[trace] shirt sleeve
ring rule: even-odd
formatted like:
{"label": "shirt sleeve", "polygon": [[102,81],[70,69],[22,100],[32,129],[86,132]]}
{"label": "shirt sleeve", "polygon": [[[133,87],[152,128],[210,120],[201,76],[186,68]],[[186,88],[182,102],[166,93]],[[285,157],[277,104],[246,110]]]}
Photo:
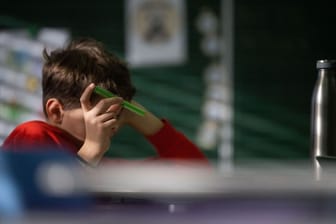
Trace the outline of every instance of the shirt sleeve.
{"label": "shirt sleeve", "polygon": [[164,126],[156,133],[150,136],[146,137],[149,142],[154,146],[160,158],[165,159],[183,159],[198,160],[208,162],[208,161],[204,154],[199,150],[197,146],[188,139],[185,135],[174,128],[167,120],[163,119]]}

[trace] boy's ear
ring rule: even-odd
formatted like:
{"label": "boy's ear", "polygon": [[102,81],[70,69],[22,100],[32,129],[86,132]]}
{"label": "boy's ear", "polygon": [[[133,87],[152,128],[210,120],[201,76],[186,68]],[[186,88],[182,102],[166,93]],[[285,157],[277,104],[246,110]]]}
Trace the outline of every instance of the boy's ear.
{"label": "boy's ear", "polygon": [[52,98],[48,99],[45,106],[46,106],[46,111],[48,120],[52,122],[57,124],[61,124],[62,122],[64,112],[62,103],[57,99],[55,98]]}

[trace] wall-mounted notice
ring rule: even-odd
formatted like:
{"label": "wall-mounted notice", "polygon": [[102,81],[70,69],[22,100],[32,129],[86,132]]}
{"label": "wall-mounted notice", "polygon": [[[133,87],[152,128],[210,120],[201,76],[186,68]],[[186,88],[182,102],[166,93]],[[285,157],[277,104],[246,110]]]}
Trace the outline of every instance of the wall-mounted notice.
{"label": "wall-mounted notice", "polygon": [[186,33],[185,6],[183,0],[126,0],[126,20],[126,57],[129,64],[134,67],[158,65],[179,64],[185,61],[186,57]]}

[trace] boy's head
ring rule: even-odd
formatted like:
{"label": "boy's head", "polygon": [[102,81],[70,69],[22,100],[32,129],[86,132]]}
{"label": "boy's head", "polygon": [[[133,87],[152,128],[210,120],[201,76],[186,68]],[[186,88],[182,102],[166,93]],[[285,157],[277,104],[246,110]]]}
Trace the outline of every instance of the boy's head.
{"label": "boy's head", "polygon": [[[80,97],[84,90],[90,83],[94,83],[98,86],[105,88],[127,100],[131,100],[135,93],[135,89],[131,82],[129,70],[124,63],[107,50],[103,44],[95,40],[88,38],[82,38],[70,42],[67,47],[53,51],[48,54],[44,49],[43,56],[45,61],[42,72],[43,109],[46,116],[46,102],[51,98],[56,98],[61,102],[65,110],[72,109],[80,107]],[[99,100],[99,96],[93,93],[91,100],[93,103]]]}

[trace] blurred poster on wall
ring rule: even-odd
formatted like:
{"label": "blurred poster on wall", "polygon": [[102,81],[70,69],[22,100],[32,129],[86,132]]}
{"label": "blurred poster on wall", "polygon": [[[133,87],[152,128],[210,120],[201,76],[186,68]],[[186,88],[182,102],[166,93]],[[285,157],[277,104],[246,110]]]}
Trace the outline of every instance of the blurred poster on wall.
{"label": "blurred poster on wall", "polygon": [[48,50],[57,47],[63,46],[65,41],[70,38],[70,33],[62,29],[50,29],[42,28],[38,30],[37,35],[30,34],[27,29],[20,29],[0,30],[0,146],[11,131],[19,124],[31,120],[44,120],[42,100],[42,88],[41,86],[43,61],[42,54],[44,47]]}
{"label": "blurred poster on wall", "polygon": [[128,63],[133,67],[149,66],[154,65],[181,64],[186,58],[186,46],[185,3],[183,0],[126,0],[126,20],[126,55]]}

